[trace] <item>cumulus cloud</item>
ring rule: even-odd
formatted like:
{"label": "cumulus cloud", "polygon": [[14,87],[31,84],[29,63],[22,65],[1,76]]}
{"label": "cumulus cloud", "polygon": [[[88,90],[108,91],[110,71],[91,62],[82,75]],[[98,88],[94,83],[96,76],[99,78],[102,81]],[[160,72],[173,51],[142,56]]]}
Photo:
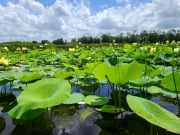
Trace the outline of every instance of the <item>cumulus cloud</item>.
{"label": "cumulus cloud", "polygon": [[129,31],[138,30],[136,31],[148,30],[165,29],[180,28],[180,0],[154,0],[151,2],[137,5],[133,5],[133,3],[128,0],[116,0],[116,2],[126,2],[126,5],[122,7],[120,5],[112,7],[106,7],[101,11],[97,13],[92,15],[90,7],[88,3],[83,0],[79,1],[73,0],[73,3],[66,0],[56,0],[55,3],[47,7],[46,7],[41,3],[35,0],[20,0],[16,3],[8,2],[6,6],[0,5],[0,42],[12,40],[29,40],[27,41],[35,40],[40,41],[44,39],[53,40],[62,37],[69,40],[75,37],[79,37],[85,35],[90,35],[95,36],[100,33],[108,33],[116,35],[124,31]]}

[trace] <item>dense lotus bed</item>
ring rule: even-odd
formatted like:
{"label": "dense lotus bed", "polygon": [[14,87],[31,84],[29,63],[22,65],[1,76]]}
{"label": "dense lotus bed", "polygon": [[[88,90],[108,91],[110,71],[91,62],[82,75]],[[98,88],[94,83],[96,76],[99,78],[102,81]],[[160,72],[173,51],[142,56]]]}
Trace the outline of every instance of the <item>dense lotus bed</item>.
{"label": "dense lotus bed", "polygon": [[180,48],[179,44],[173,41],[173,43],[144,45],[135,43],[122,46],[116,44],[112,44],[106,47],[86,46],[81,45],[81,47],[69,48],[69,50],[60,49],[48,46],[31,49],[18,48],[13,52],[8,50],[8,47],[0,48],[0,126],[0,134],[12,134],[16,135],[23,134],[55,134],[88,135],[97,134],[101,135],[122,134],[136,134],[140,135],[151,134],[180,134],[180,120],[179,115],[180,109],[179,105],[180,87]]}

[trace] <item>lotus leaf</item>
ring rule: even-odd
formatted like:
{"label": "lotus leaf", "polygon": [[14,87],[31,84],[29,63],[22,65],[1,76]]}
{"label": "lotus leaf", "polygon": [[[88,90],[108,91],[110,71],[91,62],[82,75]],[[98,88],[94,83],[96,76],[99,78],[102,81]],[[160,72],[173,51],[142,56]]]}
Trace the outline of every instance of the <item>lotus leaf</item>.
{"label": "lotus leaf", "polygon": [[160,93],[162,89],[158,87],[154,86],[150,86],[152,87],[148,87],[147,90],[148,92],[153,94]]}
{"label": "lotus leaf", "polygon": [[130,107],[135,113],[149,122],[153,124],[161,127],[169,131],[176,133],[180,133],[180,118],[175,115],[172,113],[166,110],[155,103],[146,99],[134,96],[128,95],[127,94],[126,100],[127,98],[127,102]]}
{"label": "lotus leaf", "polygon": [[59,70],[55,72],[54,75],[56,78],[64,79],[67,78],[73,74],[75,72],[69,71],[71,72],[67,72],[63,70]]}
{"label": "lotus leaf", "polygon": [[100,63],[101,62],[96,62],[94,63],[87,63],[85,68],[84,71],[84,72],[88,74],[92,74],[93,70],[94,72],[95,67],[99,65]]}
{"label": "lotus leaf", "polygon": [[91,105],[104,105],[109,102],[109,99],[108,98],[104,96],[90,95],[88,97],[87,95],[84,99],[85,103]]}
{"label": "lotus leaf", "polygon": [[19,72],[6,71],[2,73],[1,76],[1,77],[12,81],[17,79],[23,76],[24,75],[20,72]]}
{"label": "lotus leaf", "polygon": [[135,62],[128,64],[118,64],[115,66],[111,66],[104,63],[103,63],[99,65],[95,68],[94,73],[95,77],[99,79],[97,80],[107,80],[106,76],[108,77],[109,81],[115,84],[120,85],[121,85],[131,80],[135,80],[140,78],[142,74],[142,72],[144,68],[144,66],[140,64],[135,61]]}
{"label": "lotus leaf", "polygon": [[101,108],[101,112],[109,113],[113,113],[113,114],[121,112],[121,110],[117,107],[109,105],[105,105]]}
{"label": "lotus leaf", "polygon": [[22,93],[21,93],[17,99],[18,103],[22,103],[26,102],[31,104],[29,104],[29,109],[34,109],[51,107],[57,105],[61,104],[61,103],[65,102],[70,95],[71,90],[71,86],[68,81],[55,78],[51,78],[47,79],[44,79],[36,82],[26,87]]}
{"label": "lotus leaf", "polygon": [[[162,79],[161,84],[164,88],[166,88],[172,91],[175,91],[175,87],[173,79],[173,73],[172,73],[168,75]],[[174,74],[177,90],[178,91],[180,91],[180,73],[176,72]]]}
{"label": "lotus leaf", "polygon": [[42,108],[31,110],[29,110],[29,108],[30,104],[25,103],[21,104],[18,104],[7,113],[13,118],[18,119],[30,120],[40,115],[44,112],[45,112],[46,109],[40,109]]}
{"label": "lotus leaf", "polygon": [[80,102],[84,99],[84,95],[83,95],[79,93],[72,93],[69,97],[64,103],[65,104],[72,104]]}
{"label": "lotus leaf", "polygon": [[26,72],[28,73],[24,73],[22,77],[19,78],[19,80],[25,83],[31,82],[37,80],[41,79],[41,78],[44,76],[38,73]]}

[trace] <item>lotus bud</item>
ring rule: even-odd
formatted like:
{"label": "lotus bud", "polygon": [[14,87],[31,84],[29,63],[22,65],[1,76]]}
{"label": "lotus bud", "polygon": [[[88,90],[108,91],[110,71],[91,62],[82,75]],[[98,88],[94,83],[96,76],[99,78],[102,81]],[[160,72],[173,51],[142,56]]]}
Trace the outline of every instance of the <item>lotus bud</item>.
{"label": "lotus bud", "polygon": [[113,41],[114,44],[116,42],[114,38]]}
{"label": "lotus bud", "polygon": [[151,48],[150,52],[154,52],[152,53],[156,52],[156,48]]}
{"label": "lotus bud", "polygon": [[173,40],[171,43],[171,48],[175,48],[176,46],[176,42]]}
{"label": "lotus bud", "polygon": [[17,50],[15,51],[20,51],[22,49],[19,47],[15,49]]}
{"label": "lotus bud", "polygon": [[169,45],[169,40],[167,40],[166,43],[166,45]]}
{"label": "lotus bud", "polygon": [[71,52],[74,52],[76,50],[73,48],[69,48],[70,53]]}

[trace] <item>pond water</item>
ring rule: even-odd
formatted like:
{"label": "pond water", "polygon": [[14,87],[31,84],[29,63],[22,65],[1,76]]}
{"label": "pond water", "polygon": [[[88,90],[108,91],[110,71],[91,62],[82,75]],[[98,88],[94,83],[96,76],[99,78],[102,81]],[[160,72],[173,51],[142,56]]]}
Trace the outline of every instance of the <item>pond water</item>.
{"label": "pond water", "polygon": [[[50,123],[45,120],[45,113],[40,117],[36,118],[33,122],[31,121],[22,121],[12,120],[6,112],[2,111],[6,108],[0,103],[0,117],[4,118],[6,123],[6,127],[1,134],[4,135],[21,135],[19,134],[28,135],[33,135],[31,134],[38,135],[149,135],[150,133],[151,124],[149,123],[132,112],[126,111],[118,115],[103,113],[97,111],[91,106],[85,105],[60,105],[53,108],[52,112],[52,116],[53,126],[49,131],[46,124],[50,125]],[[155,95],[157,96],[150,97],[151,101],[155,102],[164,108],[170,111],[175,114],[179,113],[178,112],[178,108],[175,104],[173,100],[171,101],[167,100],[166,96]],[[95,91],[90,93],[98,95],[102,95],[110,97],[111,90],[109,90],[107,84],[103,84]],[[153,134],[162,135],[172,135],[174,134],[169,132],[159,127],[153,125]],[[79,88],[73,86],[72,88],[74,92],[84,92]],[[128,93],[138,94],[138,92],[134,90],[128,90]],[[21,91],[13,91],[13,94],[17,97]],[[8,93],[9,86],[9,85],[5,86]],[[49,111],[48,117],[50,117],[50,113]],[[4,91],[2,88],[1,90],[3,93]]]}

